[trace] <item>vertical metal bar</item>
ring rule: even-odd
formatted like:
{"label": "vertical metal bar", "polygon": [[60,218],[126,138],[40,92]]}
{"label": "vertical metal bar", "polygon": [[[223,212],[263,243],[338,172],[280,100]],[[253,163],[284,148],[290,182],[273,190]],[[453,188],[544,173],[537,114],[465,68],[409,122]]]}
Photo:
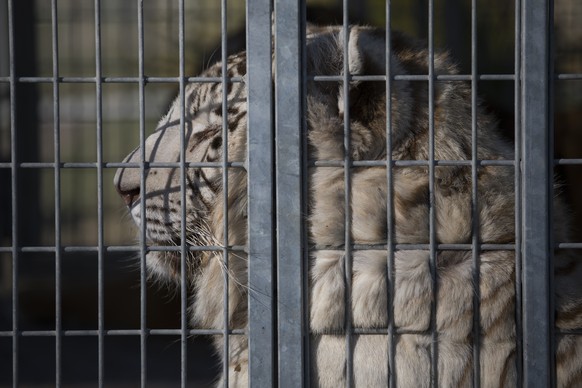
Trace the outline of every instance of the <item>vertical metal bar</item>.
{"label": "vertical metal bar", "polygon": [[[140,226],[140,383],[142,388],[145,388],[147,380],[147,277],[146,256],[147,252],[146,237],[147,224],[145,195],[140,195],[140,217],[141,221]],[[138,40],[138,58],[139,92],[139,127],[140,149],[140,188],[142,193],[146,193],[146,162],[145,141],[146,137],[145,132],[145,84],[144,61],[144,29],[143,0],[137,0]]]}
{"label": "vertical metal bar", "polygon": [[[228,215],[228,148],[228,112],[227,57],[228,53],[227,40],[227,0],[221,0],[221,44],[222,76],[222,110],[223,114],[222,131],[223,146],[222,165],[223,207],[223,214]],[[224,284],[223,297],[223,318],[224,322],[223,329],[223,383],[225,388],[229,387],[229,355],[230,351],[229,340],[229,253],[228,249],[229,243],[229,217],[224,215],[223,220],[224,237],[223,238],[223,249],[222,254],[224,263],[223,280]]]}
{"label": "vertical metal bar", "polygon": [[274,359],[275,355],[274,349],[273,272],[274,249],[273,244],[273,131],[272,105],[271,16],[271,0],[248,0],[247,5],[247,35],[248,151],[247,169],[248,173],[248,230],[249,294],[248,303],[249,325],[248,331],[249,349],[249,375],[251,387],[266,387],[275,385],[273,373],[275,369]]}
{"label": "vertical metal bar", "polygon": [[430,269],[432,281],[433,296],[431,303],[431,317],[430,326],[432,338],[431,347],[431,386],[435,388],[438,387],[438,339],[437,326],[436,322],[438,286],[437,279],[437,260],[436,243],[435,220],[435,155],[434,150],[435,146],[434,142],[435,138],[434,123],[434,84],[435,80],[434,67],[434,0],[429,0],[428,7],[428,97],[429,147],[428,151],[429,169],[429,244]]}
{"label": "vertical metal bar", "polygon": [[[302,225],[302,239],[303,243],[302,250],[302,259],[304,272],[302,285],[304,294],[303,312],[304,338],[304,361],[303,382],[306,387],[311,387],[311,358],[310,341],[311,343],[310,329],[309,276],[309,269],[310,257],[308,241],[309,241],[309,232],[308,227]],[[301,140],[301,150],[302,154],[301,161],[303,169],[302,172],[302,214],[308,214],[309,182],[307,168],[309,155],[308,148],[309,150],[307,115],[303,114],[301,118],[302,131]],[[302,24],[301,37],[302,42],[301,47],[301,58],[302,78],[301,83],[302,89],[301,112],[307,113],[306,93],[307,89],[307,37],[306,39],[307,30],[306,7],[304,2],[301,2],[300,12],[300,16]]]}
{"label": "vertical metal bar", "polygon": [[550,387],[555,388],[557,385],[556,356],[555,314],[556,308],[554,275],[554,265],[553,258],[555,242],[553,230],[553,218],[552,214],[553,210],[554,186],[553,178],[554,174],[554,107],[555,102],[554,87],[555,62],[554,57],[555,52],[554,43],[554,1],[548,0],[548,23],[547,42],[548,46],[546,59],[548,66],[548,89],[547,93],[548,105],[547,112],[548,132],[549,130],[547,149],[549,154],[547,163],[549,178],[547,184],[549,203],[548,217],[549,221],[549,238],[548,245],[550,250],[549,261],[549,306],[550,318],[549,322],[550,326],[550,362],[549,366],[550,374]]}
{"label": "vertical metal bar", "polygon": [[522,5],[522,49],[521,53],[522,69],[522,86],[521,90],[522,108],[522,197],[523,211],[522,215],[523,235],[522,247],[523,251],[523,326],[524,346],[523,385],[529,387],[548,387],[551,383],[551,338],[553,331],[553,315],[550,309],[550,286],[552,251],[550,246],[551,198],[552,174],[551,170],[552,152],[550,148],[549,99],[550,82],[549,71],[549,0],[523,0]]}
{"label": "vertical metal bar", "polygon": [[480,312],[480,271],[479,240],[479,224],[478,185],[478,168],[477,164],[478,154],[477,101],[477,7],[476,0],[472,0],[471,3],[471,139],[472,147],[471,164],[472,194],[471,198],[472,216],[472,276],[474,289],[473,292],[473,326],[472,330],[473,338],[473,387],[480,388],[480,345],[481,341]]}
{"label": "vertical metal bar", "polygon": [[520,96],[521,90],[521,0],[515,0],[515,11],[514,64],[514,73],[515,77],[514,86],[514,156],[515,165],[514,169],[515,233],[515,317],[516,339],[516,355],[517,387],[522,387],[523,370],[522,365],[523,356],[522,303],[522,253],[522,218],[521,156],[521,100]]}
{"label": "vertical metal bar", "polygon": [[54,200],[55,210],[55,305],[55,349],[56,353],[55,364],[56,386],[60,386],[61,382],[61,374],[62,362],[61,358],[62,328],[62,314],[61,265],[62,261],[61,240],[61,193],[60,154],[60,117],[59,84],[58,39],[58,23],[57,4],[56,0],[51,0],[51,25],[52,45],[53,97],[53,115],[54,159],[55,163],[54,170],[54,190],[55,196]]}
{"label": "vertical metal bar", "polygon": [[345,234],[344,239],[345,243],[344,266],[344,284],[345,288],[344,297],[345,320],[344,324],[346,340],[346,388],[352,387],[353,377],[352,328],[351,304],[352,286],[352,263],[351,240],[351,149],[351,140],[349,102],[350,79],[349,66],[349,37],[350,33],[349,26],[349,0],[343,0],[343,19],[342,32],[344,36],[342,49],[343,53],[343,78],[344,144],[344,212],[345,216],[344,221]]}
{"label": "vertical metal bar", "polygon": [[17,193],[18,181],[17,150],[16,105],[16,81],[14,35],[14,8],[12,0],[8,0],[8,28],[9,50],[10,84],[10,121],[11,143],[11,173],[12,235],[12,382],[14,388],[18,387],[18,370],[19,346],[18,337],[19,333],[18,308],[18,262],[19,256],[18,213],[18,197]]}
{"label": "vertical metal bar", "polygon": [[179,37],[179,81],[180,121],[180,193],[181,215],[180,251],[181,255],[180,275],[181,323],[181,387],[185,388],[187,383],[187,325],[188,321],[187,316],[187,267],[186,262],[187,258],[186,221],[186,169],[185,165],[186,145],[186,129],[185,116],[186,112],[185,101],[185,49],[184,0],[179,0],[179,25],[178,29]]}
{"label": "vertical metal bar", "polygon": [[99,386],[103,387],[104,361],[104,288],[103,282],[104,262],[103,219],[103,194],[102,127],[102,81],[101,36],[101,4],[100,0],[95,0],[94,4],[95,18],[95,41],[96,107],[96,130],[97,152],[97,190],[98,212],[98,364]]}
{"label": "vertical metal bar", "polygon": [[301,14],[302,2],[277,0],[275,4],[275,36],[276,62],[275,78],[276,154],[277,258],[278,357],[278,383],[281,388],[303,387],[304,333],[302,312],[304,311],[303,279],[304,273],[302,251],[303,242],[302,217],[302,167],[301,160],[302,138],[302,102],[303,98],[302,79],[303,74],[301,49],[305,32]]}
{"label": "vertical metal bar", "polygon": [[387,227],[387,279],[388,295],[387,299],[388,323],[388,360],[389,388],[396,388],[396,364],[395,360],[396,356],[394,308],[395,274],[394,227],[394,206],[393,167],[392,150],[393,150],[392,137],[393,130],[392,125],[392,103],[391,99],[392,91],[392,74],[391,61],[392,55],[391,32],[391,0],[386,0],[386,66],[385,70],[386,78],[386,128],[387,172],[387,203],[386,207]]}

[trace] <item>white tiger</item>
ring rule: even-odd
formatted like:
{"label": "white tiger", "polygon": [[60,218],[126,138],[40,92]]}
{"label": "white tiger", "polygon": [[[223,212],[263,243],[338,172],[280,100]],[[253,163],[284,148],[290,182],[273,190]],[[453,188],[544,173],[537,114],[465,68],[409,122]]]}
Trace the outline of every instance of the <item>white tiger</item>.
{"label": "white tiger", "polygon": [[[319,248],[310,253],[310,313],[312,386],[337,387],[346,385],[344,286],[344,169],[340,167],[310,167],[309,172],[309,243]],[[431,313],[432,287],[428,250],[399,250],[395,251],[394,322],[400,334],[395,335],[395,371],[388,371],[388,337],[384,334],[354,334],[352,339],[353,385],[360,387],[385,387],[392,372],[399,387],[428,387],[431,382]],[[480,252],[480,378],[482,387],[516,386],[515,271],[514,250],[489,250]],[[436,325],[438,336],[438,385],[444,387],[465,387],[473,380],[473,314],[472,251],[446,250],[437,252],[438,282]],[[228,112],[222,112],[222,83],[189,84],[186,89],[185,131],[187,162],[215,162],[223,160],[222,120],[228,120],[228,161],[246,161],[246,90],[244,82],[227,83]],[[140,187],[140,169],[119,168],[114,182],[138,225],[142,223],[139,197],[145,195],[146,235],[150,245],[180,245],[181,217],[180,172],[178,168],[147,168],[146,188]],[[471,160],[471,92],[466,82],[435,82],[434,132],[435,160]],[[472,222],[470,166],[435,166],[435,230],[437,244],[471,244]],[[220,245],[224,239],[222,173],[217,167],[188,168],[186,174],[187,244],[198,245]],[[391,95],[394,160],[428,160],[428,88],[426,82],[394,81]],[[352,259],[351,312],[353,326],[362,330],[388,327],[386,250],[354,250]],[[310,160],[343,160],[344,98],[341,83],[309,81],[307,88],[307,116]],[[351,160],[386,160],[386,99],[384,82],[350,82]],[[513,166],[480,166],[478,172],[479,242],[508,245],[515,242]],[[387,188],[385,167],[359,167],[352,170],[351,197],[352,241],[356,244],[386,244],[387,229]],[[428,166],[394,168],[394,237],[397,244],[429,244],[429,215]],[[188,280],[192,292],[191,321],[194,328],[223,329],[223,259],[219,252],[192,252],[188,257]],[[572,329],[582,328],[582,292],[579,285],[582,265],[570,252],[556,252],[557,328]],[[357,26],[349,28],[349,72],[353,75],[375,75],[385,73],[385,31]],[[344,35],[339,27],[313,29],[307,34],[307,72],[311,75],[342,75]],[[180,103],[177,99],[145,144],[146,162],[175,162],[180,160]],[[246,172],[240,168],[228,168],[228,240],[230,245],[246,245]],[[229,255],[229,329],[245,329],[247,322],[247,256],[238,252]],[[556,360],[559,387],[582,386],[582,338],[571,335],[558,335]],[[391,63],[393,74],[427,74],[427,49],[422,45],[393,32]],[[491,116],[478,109],[478,159],[513,159],[512,148],[501,138]],[[245,335],[230,336],[229,385],[247,387],[248,345]],[[150,251],[146,261],[151,272],[163,279],[180,279],[180,252]],[[562,202],[555,200],[555,241],[564,241],[567,236],[567,214]],[[227,58],[228,77],[243,77],[246,72],[245,52]],[[457,74],[445,53],[435,53],[435,74]],[[202,76],[221,77],[221,64],[213,65]],[[139,147],[126,158],[125,162],[140,162]],[[220,350],[224,339],[216,338],[216,347]]]}

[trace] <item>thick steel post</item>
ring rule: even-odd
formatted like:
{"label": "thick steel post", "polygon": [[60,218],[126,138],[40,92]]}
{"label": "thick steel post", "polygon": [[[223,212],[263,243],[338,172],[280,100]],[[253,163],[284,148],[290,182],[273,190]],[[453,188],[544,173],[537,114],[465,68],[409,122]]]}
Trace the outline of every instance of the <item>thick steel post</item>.
{"label": "thick steel post", "polygon": [[304,349],[306,342],[306,328],[304,284],[307,268],[303,245],[302,215],[306,212],[302,196],[303,183],[302,164],[303,134],[303,78],[302,51],[304,31],[302,20],[302,2],[295,1],[276,0],[275,5],[275,73],[276,171],[277,241],[277,252],[278,370],[278,387],[301,388],[304,384]]}
{"label": "thick steel post", "polygon": [[247,5],[247,36],[248,146],[247,164],[248,182],[248,273],[249,290],[248,305],[249,323],[248,330],[249,352],[249,386],[254,387],[274,387],[275,355],[274,341],[275,329],[273,296],[274,284],[273,272],[274,266],[273,172],[273,129],[272,98],[272,49],[271,26],[271,0],[248,0]]}
{"label": "thick steel post", "polygon": [[553,330],[553,322],[551,308],[551,297],[552,251],[550,243],[551,233],[552,159],[549,103],[550,93],[549,60],[549,12],[550,0],[523,0],[521,9],[522,25],[521,45],[522,79],[521,89],[522,121],[522,252],[523,256],[522,269],[523,355],[523,387],[551,387],[551,375],[552,355],[551,338]]}

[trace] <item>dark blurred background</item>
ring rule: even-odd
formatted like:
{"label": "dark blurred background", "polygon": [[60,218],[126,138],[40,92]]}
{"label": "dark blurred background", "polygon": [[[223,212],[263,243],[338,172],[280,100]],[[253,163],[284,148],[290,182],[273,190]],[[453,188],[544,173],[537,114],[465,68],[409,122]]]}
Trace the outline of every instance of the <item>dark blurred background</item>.
{"label": "dark blurred background", "polygon": [[[54,162],[53,94],[52,83],[18,83],[15,101],[19,135],[15,142],[19,162]],[[15,75],[25,77],[52,77],[51,9],[49,0],[14,0]],[[61,238],[64,246],[96,247],[98,242],[97,173],[93,168],[61,169]],[[97,162],[96,112],[95,83],[64,83],[60,85],[61,161],[66,162]],[[95,14],[93,1],[58,0],[58,58],[61,77],[95,77]],[[54,253],[19,253],[18,289],[20,330],[55,330],[55,274]],[[21,246],[55,246],[54,170],[50,168],[19,169],[18,229]],[[101,40],[102,72],[105,77],[138,76],[138,34],[136,1],[101,0]],[[62,253],[62,327],[66,330],[97,329],[98,294],[97,253]],[[139,86],[135,83],[104,83],[102,100],[103,162],[120,162],[139,141]],[[140,308],[138,255],[108,252],[104,259],[104,320],[106,329],[139,329]],[[502,0],[478,1],[478,72],[484,74],[511,74],[514,70],[514,3]],[[150,0],[144,2],[145,75],[174,77],[178,75],[178,1]],[[187,75],[196,75],[210,63],[220,59],[220,4],[216,1],[185,1],[185,33]],[[561,158],[582,158],[582,80],[555,82],[555,155]],[[435,2],[435,45],[449,50],[463,73],[470,73],[470,1],[445,0]],[[582,2],[575,0],[555,0],[555,72],[560,73],[582,73]],[[140,352],[139,336],[105,337],[105,381],[108,386],[134,386],[139,384]],[[53,337],[20,337],[19,361],[21,386],[52,386],[54,382],[55,345]],[[96,383],[97,375],[97,337],[63,337],[63,386],[83,386]],[[151,335],[148,339],[148,382],[155,387],[180,384],[180,337]],[[129,245],[135,242],[135,230],[111,183],[116,169],[104,169],[103,228],[105,246]],[[486,107],[495,114],[508,138],[513,139],[514,81],[481,81],[477,87]],[[173,293],[153,285],[147,289],[147,328],[180,328],[180,303]],[[427,0],[392,0],[392,27],[422,39],[427,39]],[[203,387],[217,377],[216,361],[206,338],[192,339],[188,349],[188,382]],[[582,165],[556,169],[575,218],[572,240],[582,242]],[[178,90],[176,84],[149,83],[145,89],[145,129],[150,133]],[[12,256],[7,249],[0,251],[0,331],[12,330]],[[0,247],[11,247],[11,169],[0,167]],[[349,19],[354,23],[385,26],[385,2],[376,0],[352,0]],[[9,83],[0,81],[0,162],[11,162],[10,109]],[[244,49],[245,1],[233,0],[228,5],[229,53]],[[321,24],[342,23],[341,0],[308,1],[308,20]],[[7,0],[0,0],[0,78],[9,76]],[[0,335],[0,386],[11,386],[12,337]]]}

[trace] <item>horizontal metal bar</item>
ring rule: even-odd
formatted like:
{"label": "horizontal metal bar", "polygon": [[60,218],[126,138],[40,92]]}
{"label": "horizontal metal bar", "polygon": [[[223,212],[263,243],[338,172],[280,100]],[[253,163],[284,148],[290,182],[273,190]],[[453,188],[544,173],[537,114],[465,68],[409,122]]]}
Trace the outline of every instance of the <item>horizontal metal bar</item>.
{"label": "horizontal metal bar", "polygon": [[[480,81],[515,81],[516,78],[514,74],[481,74],[476,76],[476,79]],[[445,74],[435,76],[435,81],[472,81],[473,79],[472,74]],[[428,81],[430,76],[423,74],[418,74],[416,75],[393,75],[390,79],[398,81]],[[312,75],[307,77],[308,80],[323,82],[342,82],[345,77],[338,75],[320,76],[322,75],[314,76]],[[386,81],[387,77],[384,75],[368,75],[358,76],[354,75],[349,77],[349,81]],[[569,74],[555,74],[555,80],[582,80],[582,74],[576,73],[571,73]]]}
{"label": "horizontal metal bar", "polygon": [[[515,74],[479,74],[476,79],[483,81],[515,81]],[[96,77],[57,77],[56,82],[61,83],[97,83]],[[101,77],[101,83],[139,83],[141,78],[139,77]],[[55,82],[54,77],[15,77],[16,83],[51,83]],[[436,81],[471,81],[473,77],[469,74],[458,74],[454,75],[436,75]],[[180,83],[180,77],[165,77],[145,76],[143,79],[145,83]],[[191,83],[208,83],[221,82],[222,77],[201,77],[186,77],[184,82]],[[307,80],[323,82],[341,82],[345,79],[342,75],[332,76],[312,76],[307,76]],[[428,81],[428,75],[393,75],[392,79],[398,81]],[[350,81],[386,81],[386,75],[368,75],[364,76],[353,76],[349,77]],[[582,80],[582,74],[574,73],[555,74],[555,79],[560,80]],[[244,77],[226,77],[227,81],[235,83],[244,81]],[[10,77],[0,77],[0,83],[10,83]]]}
{"label": "horizontal metal bar", "polygon": [[[359,335],[388,335],[390,329],[386,328],[352,328],[351,333]],[[394,335],[431,335],[432,333],[431,329],[423,330],[415,330],[399,328],[394,328]],[[309,333],[311,334],[315,334],[319,336],[330,335],[330,336],[334,335],[337,336],[339,332],[330,330],[329,332],[321,331],[316,332],[318,333]],[[570,334],[570,332],[567,333]]]}
{"label": "horizontal metal bar", "polygon": [[[0,253],[11,253],[15,248],[17,252],[34,253],[53,253],[57,250],[55,246],[26,246],[20,247],[4,246],[0,248]],[[62,251],[66,253],[93,252],[98,252],[99,246],[61,246]],[[104,246],[105,252],[139,252],[141,248],[138,246]],[[483,250],[502,250],[515,249],[515,244],[481,244],[477,246]],[[353,250],[380,250],[387,249],[387,244],[352,244]],[[438,244],[436,249],[443,250],[471,250],[471,244]],[[421,250],[428,249],[429,244],[397,244],[394,249],[401,250]],[[180,252],[181,248],[177,246],[147,246],[146,251]],[[190,246],[186,248],[191,252],[198,251],[213,251],[220,252],[224,250],[224,247],[216,246]],[[582,242],[561,242],[554,245],[555,249],[582,249]],[[343,246],[312,246],[309,250],[328,250],[343,249]],[[247,252],[247,247],[238,245],[225,247],[228,251],[237,252]]]}
{"label": "horizontal metal bar", "polygon": [[563,159],[555,159],[554,162],[555,165],[582,165],[582,159],[567,159],[561,158]]}
{"label": "horizontal metal bar", "polygon": [[[82,162],[64,162],[55,164],[54,162],[22,162],[15,165],[21,168],[42,168],[53,169],[57,167],[61,169],[70,168],[101,168],[131,168],[140,169],[140,163],[106,162],[108,163]],[[184,167],[191,168],[224,168],[220,162],[186,162]],[[145,162],[145,168],[179,168],[181,163],[164,162]],[[244,162],[229,162],[226,167],[239,168],[246,168]],[[12,168],[13,163],[0,163],[0,168]]]}
{"label": "horizontal metal bar", "polygon": [[[309,167],[344,167],[345,160],[313,160],[308,162]],[[351,161],[351,166],[356,167],[363,167],[386,166],[388,162],[384,160],[362,160],[358,161]],[[515,160],[477,160],[477,166],[514,166]],[[392,160],[392,166],[425,166],[429,165],[431,161],[427,160]],[[436,166],[471,166],[471,160],[434,160],[433,163]],[[222,167],[218,162],[201,162],[193,163],[186,163],[186,167],[197,168],[217,168]],[[139,168],[138,163],[106,163],[104,167],[119,168]],[[147,164],[146,168],[175,168],[178,163],[166,163],[158,162]],[[246,168],[243,162],[228,162],[229,167],[240,168]],[[65,163],[65,167],[69,166],[74,167],[72,163]],[[82,163],[85,165],[94,163]]]}
{"label": "horizontal metal bar", "polygon": [[[0,331],[0,337],[11,337],[15,336],[26,337],[52,337],[56,336],[56,330],[26,330],[17,332],[16,334],[12,331]],[[106,336],[138,336],[142,333],[140,329],[115,329],[113,330],[106,330],[102,333]],[[181,336],[182,330],[180,329],[146,329],[147,336]],[[353,328],[353,334],[364,335],[387,335],[389,329],[385,328]],[[66,337],[95,336],[99,334],[99,330],[63,330],[60,334]],[[187,329],[189,335],[209,336],[224,335],[224,330],[220,329]],[[401,335],[431,335],[430,330],[412,330],[396,328],[394,334]],[[556,335],[582,335],[582,328],[575,330],[556,330]],[[247,335],[245,329],[228,329],[228,335]],[[318,332],[321,335],[337,335],[337,332],[324,333]]]}
{"label": "horizontal metal bar", "polygon": [[[432,161],[428,160],[393,160],[389,162],[385,160],[364,160],[362,161],[350,161],[350,167],[370,167],[385,166],[389,164],[396,167],[427,166],[431,165],[431,161],[434,166],[471,166],[472,160],[436,160]],[[345,161],[341,160],[312,160],[308,162],[308,167],[344,167]],[[514,160],[477,160],[477,166],[514,166],[515,162]]]}
{"label": "horizontal metal bar", "polygon": [[555,244],[555,247],[559,249],[582,249],[582,242],[578,243],[575,243],[569,242],[567,243],[559,243]]}
{"label": "horizontal metal bar", "polygon": [[[472,251],[472,244],[436,244],[435,247],[439,250],[463,250]],[[515,244],[478,244],[477,247],[482,250],[515,250]],[[351,244],[352,250],[386,250],[388,246],[385,244]],[[395,250],[427,250],[430,248],[430,244],[395,244]],[[345,246],[343,245],[331,246],[313,245],[309,247],[309,251],[334,250],[344,250]]]}
{"label": "horizontal metal bar", "polygon": [[[514,74],[482,74],[477,76],[477,80],[504,81],[514,81],[515,78]],[[346,76],[336,75],[315,75],[308,75],[307,79],[312,81],[325,82],[343,82]],[[469,74],[464,75],[460,74],[439,75],[435,76],[435,81],[471,81],[473,77]],[[386,75],[353,75],[348,77],[348,81],[380,81],[384,82],[388,79]],[[425,74],[420,74],[418,75],[395,75],[391,77],[392,80],[399,81],[429,81],[429,76]]]}
{"label": "horizontal metal bar", "polygon": [[582,80],[582,73],[572,73],[570,74],[558,74],[556,75],[556,79],[561,80]]}
{"label": "horizontal metal bar", "polygon": [[[312,160],[308,162],[308,167],[343,167],[345,162],[342,160]],[[427,166],[432,162],[428,160],[391,160],[392,166],[399,167]],[[389,162],[382,160],[357,160],[351,162],[351,167],[377,167],[386,166]],[[515,166],[515,160],[477,160],[477,166]],[[432,165],[439,166],[471,166],[471,160],[434,160]],[[28,162],[24,163],[16,163],[17,166],[23,168],[44,168],[55,169],[55,163],[47,162]],[[100,164],[89,162],[83,162],[79,163],[59,163],[59,168],[98,168]],[[191,162],[186,164],[187,168],[222,168],[221,162]],[[127,163],[113,162],[111,163],[102,163],[102,168],[140,168],[140,163]],[[179,168],[181,164],[177,163],[151,162],[153,163],[145,163],[145,168]],[[557,159],[556,164],[564,165],[573,164],[582,164],[582,159]],[[243,162],[228,162],[227,167],[247,169]],[[12,163],[0,163],[0,168],[12,168]]]}
{"label": "horizontal metal bar", "polygon": [[[58,168],[65,169],[99,168],[99,164],[92,162],[63,162],[58,164]],[[344,160],[313,160],[308,162],[308,167],[344,167]],[[398,167],[423,166],[428,166],[431,161],[425,160],[392,160],[391,165]],[[19,167],[27,169],[39,168],[56,169],[55,162],[24,162],[15,164]],[[515,166],[515,160],[477,160],[477,166]],[[387,166],[386,160],[364,160],[362,161],[352,161],[350,166],[357,167],[364,167]],[[471,160],[434,160],[434,166],[471,166]],[[188,162],[184,165],[188,168],[222,168],[222,162]],[[140,168],[140,163],[107,162],[102,164],[102,168]],[[164,162],[146,162],[146,168],[180,168],[180,163]],[[582,159],[573,158],[569,159],[562,158],[553,160],[555,165],[582,165]],[[235,168],[241,168],[246,169],[245,162],[228,162],[226,167]],[[12,163],[8,162],[0,163],[0,168],[12,168]]]}
{"label": "horizontal metal bar", "polygon": [[[36,253],[52,253],[56,252],[56,246],[37,246],[11,247],[7,246],[5,247],[0,247],[0,253],[9,253],[15,248],[17,252]],[[83,252],[99,252],[99,246],[61,246],[61,251],[68,253]],[[139,252],[142,248],[139,246],[104,246],[105,252]],[[146,246],[146,251],[181,252],[181,247],[179,246]],[[224,250],[224,247],[216,246],[187,246],[187,250],[192,251],[213,251],[220,252]],[[235,252],[247,252],[247,247],[238,245],[227,247],[227,250]]]}
{"label": "horizontal metal bar", "polygon": [[[389,328],[354,328],[352,331],[354,334],[363,335],[387,335]],[[424,330],[418,330],[404,329],[396,327],[394,330],[394,335],[431,335],[432,333],[430,329]],[[328,333],[331,335],[332,333]]]}
{"label": "horizontal metal bar", "polygon": [[[425,160],[394,160],[391,165],[399,167],[422,166],[428,166],[431,161]],[[90,162],[68,163],[59,163],[59,168],[66,169],[98,168],[100,166],[96,163]],[[309,161],[308,166],[313,167],[344,167],[344,160],[331,161],[318,160],[318,161]],[[471,160],[434,160],[434,166],[471,166]],[[55,163],[49,162],[25,162],[16,164],[21,168],[40,168],[55,169]],[[365,167],[386,166],[388,162],[380,160],[369,160],[365,161],[352,161],[350,166],[357,167]],[[476,163],[480,166],[513,166],[515,162],[512,160],[481,160]],[[186,164],[187,168],[222,168],[221,162],[191,162]],[[139,163],[130,163],[112,162],[102,164],[102,168],[140,168]],[[146,163],[146,168],[179,168],[179,163],[163,162],[154,162],[150,163]],[[228,162],[228,167],[246,169],[244,162]],[[582,160],[572,159],[566,159],[574,162],[566,163],[563,158],[559,164],[581,164]],[[13,163],[0,163],[0,168],[11,168]]]}
{"label": "horizontal metal bar", "polygon": [[[18,331],[16,334],[12,331],[0,331],[0,337],[11,337],[15,336],[28,337],[53,337],[57,335],[57,331],[53,330],[40,330],[26,331]],[[109,336],[120,336],[133,335],[138,336],[142,333],[141,329],[119,329],[117,330],[104,330],[102,335]],[[68,337],[87,336],[99,336],[99,330],[64,330],[60,332],[60,334]],[[183,333],[181,329],[146,329],[146,334],[153,336],[161,336],[168,335],[179,336]],[[219,335],[224,334],[224,330],[214,329],[188,329],[186,334],[193,335]],[[245,335],[246,331],[243,329],[233,329],[228,331],[228,335]]]}
{"label": "horizontal metal bar", "polygon": [[[23,83],[94,83],[139,83],[143,80],[146,83],[180,83],[180,77],[145,77],[101,77],[100,79],[97,77],[16,77],[16,83]],[[185,77],[184,80],[187,83],[218,83],[222,81],[222,77]],[[227,77],[226,80],[231,83],[244,82],[244,77]],[[10,83],[10,77],[0,77],[0,83]]]}
{"label": "horizontal metal bar", "polygon": [[[224,164],[221,162],[185,162],[184,165],[187,168],[224,168]],[[153,168],[178,168],[182,165],[180,163],[164,162],[144,162],[144,169]],[[105,163],[103,167],[120,168],[141,168],[140,163],[121,163]],[[239,168],[246,168],[245,162],[235,162],[231,161],[226,163],[226,167]]]}

